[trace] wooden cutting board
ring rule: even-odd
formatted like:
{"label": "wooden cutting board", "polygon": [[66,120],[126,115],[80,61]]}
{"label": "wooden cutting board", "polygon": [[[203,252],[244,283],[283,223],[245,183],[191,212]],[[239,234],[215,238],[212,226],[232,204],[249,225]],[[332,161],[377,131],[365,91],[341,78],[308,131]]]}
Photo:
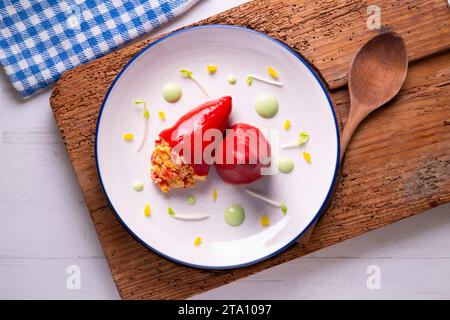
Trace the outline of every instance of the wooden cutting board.
{"label": "wooden cutting board", "polygon": [[[203,271],[180,266],[158,256],[135,241],[121,226],[108,206],[101,190],[95,167],[94,150],[94,134],[98,112],[109,85],[125,63],[150,41],[144,41],[119,50],[102,58],[69,71],[58,81],[50,100],[53,111],[120,294],[125,299],[160,298],[186,298],[327,246],[399,220],[450,201],[450,50],[450,12],[444,0],[400,1],[371,1],[381,7],[381,21],[384,29],[393,29],[405,37],[411,60],[421,60],[412,64],[404,87],[397,98],[385,108],[374,113],[362,125],[350,145],[341,179],[334,200],[305,247],[296,244],[283,253],[269,260],[247,268],[228,271]],[[203,21],[197,24],[223,23],[241,25],[261,31],[283,41],[305,56],[322,75],[328,85],[334,89],[331,96],[340,121],[345,121],[348,110],[348,95],[345,88],[340,88],[346,83],[346,70],[356,49],[377,32],[366,28],[367,1],[346,1],[256,0]]]}

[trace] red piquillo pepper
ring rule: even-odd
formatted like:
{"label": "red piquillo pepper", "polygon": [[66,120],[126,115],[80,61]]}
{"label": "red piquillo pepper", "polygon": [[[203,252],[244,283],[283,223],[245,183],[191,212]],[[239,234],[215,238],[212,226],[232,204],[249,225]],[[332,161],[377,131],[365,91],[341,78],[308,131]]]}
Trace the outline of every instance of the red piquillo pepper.
{"label": "red piquillo pepper", "polygon": [[242,123],[237,123],[230,127],[225,137],[221,142],[217,149],[216,159],[215,167],[219,176],[227,183],[234,184],[246,184],[254,182],[263,177],[263,169],[270,167],[271,148],[269,143],[266,139],[261,131],[257,128],[248,124]]}
{"label": "red piquillo pepper", "polygon": [[220,141],[216,139],[206,140],[204,134],[211,129],[219,133],[221,140],[228,123],[228,119],[232,109],[232,98],[228,96],[219,99],[207,102],[201,105],[182,116],[172,127],[164,130],[160,133],[155,143],[155,149],[152,154],[151,179],[160,187],[162,191],[166,192],[173,188],[185,188],[194,186],[196,180],[205,180],[208,174],[211,161],[206,161],[203,157],[204,151],[213,143],[217,145]]}

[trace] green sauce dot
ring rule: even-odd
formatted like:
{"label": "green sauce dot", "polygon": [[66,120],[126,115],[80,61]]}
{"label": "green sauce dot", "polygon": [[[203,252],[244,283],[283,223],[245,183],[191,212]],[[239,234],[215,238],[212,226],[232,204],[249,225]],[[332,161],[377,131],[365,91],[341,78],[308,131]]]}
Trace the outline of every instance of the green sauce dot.
{"label": "green sauce dot", "polygon": [[269,94],[262,94],[257,97],[256,102],[255,108],[257,113],[262,117],[267,118],[271,118],[275,116],[278,111],[278,103],[277,99],[273,96]]}
{"label": "green sauce dot", "polygon": [[191,205],[195,205],[196,203],[196,197],[192,195],[188,196],[186,199],[187,203]]}
{"label": "green sauce dot", "polygon": [[278,168],[280,172],[284,173],[288,173],[292,172],[294,168],[294,164],[293,160],[287,157],[280,157],[278,161]]}
{"label": "green sauce dot", "polygon": [[144,185],[143,183],[139,181],[135,181],[133,184],[133,189],[138,192],[140,192],[144,189]]}
{"label": "green sauce dot", "polygon": [[233,85],[237,83],[237,78],[235,76],[231,75],[230,75],[227,80],[229,84]]}
{"label": "green sauce dot", "polygon": [[228,207],[225,212],[225,219],[226,223],[232,226],[238,226],[242,224],[244,222],[245,218],[245,212],[244,210],[241,206],[237,205],[233,205],[229,207]]}
{"label": "green sauce dot", "polygon": [[181,97],[182,93],[181,87],[178,84],[174,83],[167,83],[163,88],[163,96],[166,101],[170,103],[174,103],[178,101]]}

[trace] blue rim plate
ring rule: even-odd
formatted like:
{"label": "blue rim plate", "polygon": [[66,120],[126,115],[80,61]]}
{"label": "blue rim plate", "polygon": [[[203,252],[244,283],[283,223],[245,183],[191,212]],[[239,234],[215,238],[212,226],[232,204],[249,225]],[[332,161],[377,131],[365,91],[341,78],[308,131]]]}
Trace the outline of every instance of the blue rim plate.
{"label": "blue rim plate", "polygon": [[[329,96],[319,77],[303,58],[285,44],[266,35],[253,30],[235,26],[217,25],[210,25],[183,29],[172,33],[150,44],[127,63],[113,81],[105,97],[99,113],[95,136],[95,155],[97,170],[102,189],[112,210],[124,228],[139,242],[147,248],[172,261],[190,267],[202,269],[222,270],[239,268],[252,265],[277,255],[294,243],[319,217],[324,210],[331,195],[337,176],[340,151],[339,133],[336,115]],[[159,214],[162,209],[158,207],[156,211],[149,220],[154,219],[154,224],[158,225],[158,229],[150,230],[153,221],[146,221],[141,213],[145,201],[159,197],[158,201],[152,202],[152,206],[170,200],[176,206],[182,207],[182,198],[176,196],[172,198],[157,194],[158,190],[152,186],[151,181],[146,181],[145,191],[151,194],[139,194],[130,188],[131,180],[136,179],[136,172],[144,172],[140,175],[146,175],[149,169],[149,157],[151,150],[152,139],[149,138],[145,145],[147,153],[137,160],[133,160],[129,163],[124,164],[124,170],[137,170],[130,179],[123,175],[111,179],[111,172],[122,166],[122,160],[126,162],[128,158],[135,157],[135,150],[122,141],[119,132],[139,128],[141,118],[137,117],[131,106],[128,111],[122,111],[128,107],[120,105],[128,103],[132,105],[131,97],[140,98],[139,94],[144,94],[148,91],[151,97],[145,96],[146,100],[156,101],[156,93],[163,86],[165,79],[173,79],[183,85],[183,95],[182,100],[186,98],[186,105],[194,106],[199,104],[191,104],[200,99],[201,93],[195,92],[195,86],[179,77],[178,70],[186,65],[186,61],[178,63],[182,56],[176,55],[184,52],[191,57],[194,72],[201,74],[197,67],[203,63],[205,67],[208,62],[204,56],[202,62],[195,57],[204,53],[207,57],[216,57],[216,60],[220,60],[221,54],[220,50],[241,50],[227,44],[230,48],[220,42],[229,35],[231,43],[237,40],[232,40],[234,31],[239,32],[239,36],[243,37],[250,42],[254,40],[253,47],[248,47],[245,52],[240,53],[240,61],[233,62],[248,65],[259,59],[264,63],[264,57],[254,54],[253,49],[257,50],[259,43],[274,50],[265,53],[269,58],[273,54],[280,54],[285,58],[281,60],[287,60],[294,58],[299,64],[289,66],[280,70],[286,74],[290,74],[290,69],[304,71],[305,84],[296,82],[297,93],[302,97],[314,99],[319,99],[322,111],[307,111],[309,106],[302,106],[301,102],[293,101],[292,94],[286,91],[279,95],[280,102],[284,99],[300,104],[299,108],[304,118],[308,120],[308,114],[312,113],[309,130],[314,132],[309,142],[311,150],[305,149],[313,154],[313,165],[308,167],[304,161],[296,163],[296,169],[301,178],[285,178],[288,190],[301,190],[303,196],[315,203],[308,207],[308,201],[296,200],[297,195],[289,196],[287,201],[289,208],[294,207],[295,209],[283,218],[273,213],[274,224],[273,228],[271,215],[271,227],[263,231],[257,231],[253,225],[259,219],[250,215],[246,220],[247,226],[241,229],[237,228],[225,229],[224,236],[239,237],[240,230],[248,233],[232,243],[234,247],[241,247],[245,241],[256,241],[250,244],[248,248],[256,248],[251,250],[237,252],[235,258],[227,246],[222,246],[221,240],[210,241],[214,243],[209,248],[208,237],[196,251],[190,251],[191,243],[188,248],[183,241],[178,244],[170,243],[163,243],[163,249],[154,244],[148,244],[152,241],[143,239],[149,231],[155,233],[154,238],[163,228],[165,234],[161,233],[160,237],[165,237],[169,228],[167,223],[171,223],[176,226],[173,233],[175,238],[186,229],[187,234],[193,235],[192,230],[196,230],[193,224],[185,225],[187,227],[180,227],[182,222],[166,222],[171,218],[166,214]],[[277,90],[264,84],[260,86],[254,85],[250,88],[239,87],[232,88],[223,80],[223,87],[227,94],[232,94],[249,90],[241,100],[237,99],[233,106],[234,110],[239,109],[241,114],[242,106],[248,104],[247,96],[258,94],[263,90]],[[216,52],[211,44],[211,53],[199,44],[199,51],[196,51],[195,42],[188,38],[197,36],[199,41],[206,41],[213,44],[218,38]],[[178,112],[178,116],[189,110],[174,105],[170,106],[163,106],[163,101],[158,100],[157,105],[166,108],[167,112]],[[222,228],[219,224],[221,217],[212,217],[210,224],[198,229],[207,233],[207,229]],[[296,212],[301,209],[315,208],[314,213],[297,219]],[[118,116],[116,118],[124,119],[124,125],[114,120],[114,112],[129,112],[130,116]],[[314,200],[312,196],[308,196],[309,189],[314,189],[316,184],[321,198]],[[233,256],[229,261],[245,261],[241,263],[228,263],[225,257],[223,261],[217,250],[222,250],[224,256]],[[320,178],[321,171],[326,171],[328,175],[316,183],[312,177],[317,174]],[[101,126],[109,139],[115,139],[114,143],[107,142],[100,134]],[[211,253],[211,259],[220,262],[214,263],[205,262],[202,252],[206,255]],[[224,52],[224,62],[219,64],[219,72],[222,65],[226,68],[228,62],[236,58],[228,59]],[[161,124],[154,122],[149,127],[157,133]],[[212,183],[205,183],[205,187],[200,187],[203,192],[208,193]],[[284,189],[284,183],[276,181],[280,178],[274,178],[275,183],[279,183],[275,189]],[[183,50],[173,50],[172,44],[177,41],[177,46],[184,46]],[[158,73],[161,68],[166,68],[156,77],[158,81],[147,79]],[[313,181],[311,186],[304,186],[297,181]],[[186,251],[186,256],[179,259],[177,251]],[[314,158],[314,153],[326,155],[325,159]],[[284,228],[288,228],[290,234],[282,237]],[[247,261],[244,255],[247,251],[253,257]],[[228,196],[227,190],[231,190],[224,186],[224,199]],[[213,91],[217,90],[221,93],[222,87],[217,84]],[[117,159],[128,151],[130,155],[122,159]],[[283,66],[283,61],[276,61],[270,60],[265,63],[276,62]],[[137,218],[126,212],[135,210]],[[219,76],[214,76],[218,78],[210,82],[219,83]],[[138,161],[141,165],[134,166],[132,161]],[[291,117],[296,117],[297,115],[287,110]],[[258,203],[253,210],[261,210]],[[155,113],[150,102],[151,115]],[[204,204],[209,201],[205,198],[200,202]],[[277,115],[279,122],[285,119]],[[259,233],[264,234],[265,240],[260,237]],[[262,240],[266,241],[266,245],[260,245]],[[224,204],[213,204],[220,208]],[[228,238],[222,242],[234,241]],[[276,233],[270,228],[279,229]],[[209,177],[208,179],[219,179],[216,177]],[[209,238],[216,237],[210,233]],[[188,194],[181,192],[182,197]],[[237,98],[244,94],[236,94]],[[119,185],[118,181],[126,181]],[[259,235],[253,237],[252,232]],[[128,205],[133,207],[125,210]],[[201,75],[206,80],[207,75]],[[193,261],[202,261],[202,263],[197,263]],[[290,133],[281,132],[281,135]],[[284,86],[289,87],[290,82]],[[173,54],[173,59],[168,58]],[[189,238],[189,243],[194,240]],[[174,70],[172,73],[166,70]],[[237,198],[245,202],[245,199]],[[243,83],[242,74],[240,78]],[[121,97],[127,95],[126,99]],[[264,122],[258,124],[263,126]],[[154,57],[159,57],[157,61]],[[209,81],[204,83],[209,85]],[[326,121],[321,119],[326,117]],[[257,119],[253,121],[263,121]],[[322,136],[322,140],[317,139]],[[232,194],[230,199],[234,199]],[[200,248],[205,245],[205,249]],[[133,73],[134,78],[130,77]],[[135,126],[130,125],[134,122]],[[253,59],[252,54],[256,56]],[[122,197],[123,193],[127,195]],[[199,194],[200,199],[203,196]],[[117,200],[120,197],[124,199]],[[223,225],[227,227],[224,221]],[[245,59],[249,59],[250,63]],[[316,142],[313,141],[317,137]]]}

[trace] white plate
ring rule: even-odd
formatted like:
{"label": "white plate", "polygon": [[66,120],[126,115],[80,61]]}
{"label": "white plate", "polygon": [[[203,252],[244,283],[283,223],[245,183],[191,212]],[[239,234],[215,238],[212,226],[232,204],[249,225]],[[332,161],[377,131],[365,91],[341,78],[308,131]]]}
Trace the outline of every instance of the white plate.
{"label": "white plate", "polygon": [[[267,36],[248,29],[228,26],[205,26],[178,31],[150,45],[127,64],[114,81],[105,98],[98,120],[96,138],[96,158],[100,180],[111,206],[124,227],[143,245],[173,261],[197,268],[222,269],[241,267],[256,263],[279,253],[295,241],[320,214],[329,196],[336,177],[339,154],[339,138],[335,114],[327,94],[317,77],[304,61],[285,45]],[[162,129],[171,126],[181,115],[207,100],[193,81],[182,78],[179,73],[182,68],[191,69],[213,98],[228,95],[233,96],[233,110],[230,122],[245,122],[263,129],[279,129],[281,143],[296,141],[301,130],[307,131],[311,137],[307,144],[299,148],[280,150],[279,154],[295,159],[295,170],[289,174],[277,174],[266,177],[249,187],[288,205],[288,213],[284,216],[280,210],[245,194],[243,188],[224,184],[212,167],[207,182],[198,184],[194,189],[172,191],[165,196],[150,180],[150,156],[154,146],[154,140]],[[280,106],[277,115],[271,119],[263,119],[256,114],[254,107],[256,97],[262,93],[270,93],[277,97]],[[255,81],[251,87],[247,86],[245,79],[249,73],[267,77],[267,66],[275,66],[284,85],[278,87]],[[149,136],[143,150],[136,153],[138,141],[143,132],[144,122],[141,110],[132,103],[137,99],[146,99],[150,110]],[[224,211],[230,204],[238,204],[245,208],[246,218],[240,227],[228,226],[224,220]],[[168,82],[177,82],[182,86],[183,94],[179,103],[169,104],[162,98],[162,86]],[[201,221],[178,221],[167,213],[168,206],[180,213],[209,213],[211,218]],[[135,180],[142,180],[146,186],[142,192],[135,192],[132,187]],[[133,132],[137,140],[130,143],[122,140],[124,132]],[[205,71],[208,64],[218,64],[218,72],[211,76]],[[264,214],[270,217],[270,227],[262,227],[259,217]],[[186,195],[196,195],[197,203],[194,207],[186,203]],[[151,204],[152,214],[150,218],[143,216],[144,205]],[[312,163],[308,165],[302,156],[303,150],[312,154]],[[239,79],[234,87],[226,82],[231,73]],[[282,130],[286,118],[293,124],[289,131]],[[167,119],[164,123],[158,117],[159,109],[165,112]],[[198,235],[204,240],[200,246],[194,246],[194,240]],[[211,197],[214,189],[218,190],[218,198],[215,203]],[[273,140],[272,147],[274,155],[279,148]]]}

